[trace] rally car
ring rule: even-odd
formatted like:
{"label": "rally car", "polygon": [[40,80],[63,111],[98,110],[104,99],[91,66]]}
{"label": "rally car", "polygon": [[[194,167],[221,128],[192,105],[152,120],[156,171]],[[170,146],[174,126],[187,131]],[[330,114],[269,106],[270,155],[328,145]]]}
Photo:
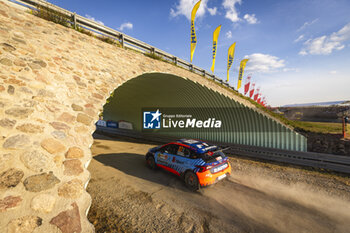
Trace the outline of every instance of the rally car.
{"label": "rally car", "polygon": [[202,187],[213,184],[227,177],[231,174],[231,167],[227,157],[224,154],[221,149],[214,145],[210,145],[205,142],[197,140],[182,139],[175,142],[172,142],[162,146],[151,148],[146,155],[146,161],[148,166],[152,169],[161,168],[177,175],[183,178],[187,187],[191,190],[195,191]]}

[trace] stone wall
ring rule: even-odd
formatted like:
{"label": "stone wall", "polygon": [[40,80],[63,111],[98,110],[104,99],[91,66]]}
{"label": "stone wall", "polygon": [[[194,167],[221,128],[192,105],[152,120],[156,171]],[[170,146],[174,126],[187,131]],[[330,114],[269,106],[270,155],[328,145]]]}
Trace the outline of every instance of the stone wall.
{"label": "stone wall", "polygon": [[308,151],[312,152],[323,153],[341,155],[350,156],[350,140],[344,140],[342,134],[327,134],[308,132],[304,132],[304,135],[306,135],[308,139]]}
{"label": "stone wall", "polygon": [[95,129],[94,123],[106,100],[112,91],[125,81],[145,73],[154,72],[170,73],[193,80],[253,108],[249,102],[241,99],[227,90],[200,76],[170,64],[155,60],[134,52],[111,45],[68,28],[46,21],[0,1],[0,232],[92,232],[94,227],[88,222],[86,215],[92,199],[85,190],[90,177],[87,167],[91,158],[90,146],[94,143],[91,135]]}

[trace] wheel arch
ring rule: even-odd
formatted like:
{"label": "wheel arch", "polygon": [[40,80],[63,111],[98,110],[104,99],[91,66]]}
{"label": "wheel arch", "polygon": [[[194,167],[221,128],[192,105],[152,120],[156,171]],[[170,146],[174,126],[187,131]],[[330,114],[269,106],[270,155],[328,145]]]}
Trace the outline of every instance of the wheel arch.
{"label": "wheel arch", "polygon": [[155,158],[154,154],[150,153],[152,152],[147,152],[145,157],[146,161],[150,156],[153,156]]}
{"label": "wheel arch", "polygon": [[193,169],[188,168],[188,169],[185,170],[185,171],[181,173],[180,177],[183,179],[184,179],[187,172],[193,172],[197,177],[199,180],[197,173],[193,171],[195,170]]}

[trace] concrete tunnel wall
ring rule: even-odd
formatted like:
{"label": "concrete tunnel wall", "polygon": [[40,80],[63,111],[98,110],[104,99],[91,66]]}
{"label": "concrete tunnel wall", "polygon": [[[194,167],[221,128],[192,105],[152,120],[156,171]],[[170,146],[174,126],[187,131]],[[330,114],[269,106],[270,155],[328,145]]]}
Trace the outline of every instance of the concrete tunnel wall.
{"label": "concrete tunnel wall", "polygon": [[[189,132],[185,130],[177,132],[157,132],[164,134],[175,136],[201,139],[205,140],[249,145],[291,150],[302,151],[306,151],[306,139],[301,135],[296,133],[273,119],[262,114],[228,97],[190,80],[174,75],[162,73],[152,73],[141,75],[126,82],[116,89],[113,96],[109,99],[109,103],[104,106],[103,116],[105,120],[125,120],[131,122],[135,130],[142,131],[142,109],[146,107],[152,108],[155,110],[159,108],[193,108],[192,110],[197,112],[199,116],[208,116],[223,120],[229,124],[223,124],[223,131],[206,129],[202,129]],[[204,112],[212,109],[213,115]]]}
{"label": "concrete tunnel wall", "polygon": [[266,118],[270,118],[250,103],[229,90],[201,76],[170,64],[152,59],[138,53],[111,45],[73,30],[36,17],[12,6],[10,2],[0,0],[0,232],[64,232],[93,232],[93,227],[86,217],[91,201],[91,196],[85,191],[91,176],[87,168],[91,159],[92,134],[96,129],[95,124],[106,100],[114,90],[127,81],[148,73],[167,73],[190,80],[198,86],[188,85],[194,91],[212,90],[228,100],[232,100],[258,112]]}

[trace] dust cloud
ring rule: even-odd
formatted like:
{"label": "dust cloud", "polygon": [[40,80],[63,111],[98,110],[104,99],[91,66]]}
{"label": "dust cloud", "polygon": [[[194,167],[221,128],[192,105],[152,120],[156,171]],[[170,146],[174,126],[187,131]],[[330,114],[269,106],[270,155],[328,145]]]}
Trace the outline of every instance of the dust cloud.
{"label": "dust cloud", "polygon": [[218,202],[230,209],[230,208],[256,222],[261,224],[269,229],[281,232],[350,232],[350,206],[349,197],[331,196],[326,191],[303,182],[299,182],[287,185],[280,182],[280,180],[269,177],[261,176],[261,174],[252,172],[248,175],[234,172],[226,183],[218,184],[216,188],[205,190],[205,195]]}

